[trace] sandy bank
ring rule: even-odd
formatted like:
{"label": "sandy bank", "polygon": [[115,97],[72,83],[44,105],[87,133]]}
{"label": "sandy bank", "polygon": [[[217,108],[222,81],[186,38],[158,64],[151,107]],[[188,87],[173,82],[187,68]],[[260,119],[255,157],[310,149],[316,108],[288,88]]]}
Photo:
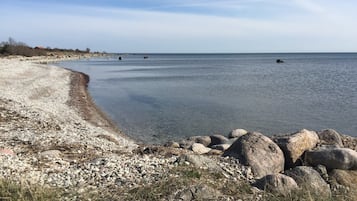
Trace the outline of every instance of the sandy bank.
{"label": "sandy bank", "polygon": [[[88,80],[85,75],[79,73],[75,73],[59,67],[42,65],[27,61],[21,61],[18,59],[1,59],[0,62],[0,89],[1,91],[0,98],[4,100],[10,100],[12,109],[20,113],[37,113],[39,118],[54,124],[59,125],[61,133],[54,132],[53,134],[49,133],[38,136],[38,140],[45,138],[41,141],[42,145],[48,139],[48,135],[59,134],[54,136],[58,142],[79,142],[99,148],[104,151],[106,150],[135,148],[135,144],[127,138],[117,135],[116,131],[111,123],[105,117],[94,105],[90,97],[86,92],[86,85]],[[36,62],[41,62],[41,60],[36,60]]]}

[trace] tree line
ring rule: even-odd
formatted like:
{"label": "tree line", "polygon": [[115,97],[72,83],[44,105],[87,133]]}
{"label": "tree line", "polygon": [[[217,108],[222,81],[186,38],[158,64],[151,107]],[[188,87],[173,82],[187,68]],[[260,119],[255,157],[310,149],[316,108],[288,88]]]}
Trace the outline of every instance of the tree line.
{"label": "tree line", "polygon": [[82,50],[76,49],[75,50],[71,49],[65,49],[55,48],[45,47],[47,48],[41,47],[31,47],[26,44],[26,43],[18,41],[10,37],[7,41],[4,41],[0,43],[0,56],[19,55],[28,57],[35,56],[43,56],[50,55],[57,52],[68,53],[80,53],[78,54],[85,53],[90,53],[90,49],[86,47],[86,50]]}

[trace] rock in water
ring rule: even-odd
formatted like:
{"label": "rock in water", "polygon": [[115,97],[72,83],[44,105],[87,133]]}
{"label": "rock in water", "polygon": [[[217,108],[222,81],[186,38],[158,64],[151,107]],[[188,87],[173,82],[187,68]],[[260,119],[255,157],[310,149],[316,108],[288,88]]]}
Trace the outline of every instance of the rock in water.
{"label": "rock in water", "polygon": [[341,140],[341,135],[339,133],[332,129],[327,129],[320,132],[318,132],[319,139],[321,140],[322,144],[329,145],[338,145],[339,147],[343,147],[342,138]]}
{"label": "rock in water", "polygon": [[283,153],[279,147],[269,138],[257,132],[251,132],[245,135],[244,135],[237,140],[224,152],[223,156],[230,156],[239,159],[242,164],[251,166],[253,173],[256,178],[260,178],[266,175],[278,173],[284,170],[284,157]]}
{"label": "rock in water", "polygon": [[301,160],[299,160],[305,151],[312,149],[316,146],[319,141],[319,138],[316,132],[304,129],[302,130],[289,136],[279,137],[278,137],[273,140],[277,143],[284,153],[285,159],[285,167],[286,169],[294,167],[301,164]]}
{"label": "rock in water", "polygon": [[323,165],[328,169],[334,169],[353,170],[357,170],[357,152],[351,149],[345,148],[325,148],[327,149],[322,149],[310,151],[306,152],[305,157],[306,162],[313,166],[322,165]]}
{"label": "rock in water", "polygon": [[295,180],[299,187],[303,187],[306,190],[310,190],[310,192],[322,198],[326,198],[331,196],[331,191],[329,186],[322,178],[318,172],[311,167],[305,166],[299,166],[285,172],[285,174],[291,177]]}
{"label": "rock in water", "polygon": [[242,129],[236,129],[234,130],[233,130],[229,133],[228,137],[231,138],[238,138],[248,133],[246,130]]}
{"label": "rock in water", "polygon": [[294,179],[290,177],[279,173],[277,174],[268,175],[258,180],[257,181],[254,185],[255,186],[262,190],[265,190],[271,192],[275,194],[280,194],[285,195],[289,194],[292,190],[294,190],[298,189],[298,186]]}

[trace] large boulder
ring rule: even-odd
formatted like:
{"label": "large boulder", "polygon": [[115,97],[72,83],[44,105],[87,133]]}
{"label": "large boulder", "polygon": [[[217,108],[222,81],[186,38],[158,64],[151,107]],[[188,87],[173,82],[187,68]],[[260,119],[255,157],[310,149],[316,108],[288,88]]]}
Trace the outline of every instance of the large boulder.
{"label": "large boulder", "polygon": [[228,138],[238,138],[248,133],[245,129],[236,129],[234,130],[233,130],[229,133]]}
{"label": "large boulder", "polygon": [[329,185],[322,178],[318,172],[311,167],[305,166],[298,166],[294,168],[286,171],[285,174],[291,177],[295,180],[299,187],[303,188],[304,190],[308,190],[313,194],[321,196],[321,198],[326,198],[331,196],[331,191]]}
{"label": "large boulder", "polygon": [[301,165],[301,157],[304,153],[306,151],[315,148],[318,142],[319,142],[319,138],[316,132],[304,129],[300,131],[287,136],[279,137],[277,137],[273,140],[277,143],[284,153],[285,159],[285,168],[288,169],[296,166],[297,165]]}
{"label": "large boulder", "polygon": [[310,151],[307,151],[305,155],[305,159],[307,163],[313,166],[322,165],[323,165],[328,169],[334,169],[353,170],[357,170],[357,152],[351,149],[345,148],[322,148],[322,149]]}
{"label": "large boulder", "polygon": [[283,153],[279,147],[269,138],[257,132],[251,132],[245,135],[244,135],[237,140],[224,152],[223,156],[228,156],[233,157],[238,159],[242,164],[251,166],[253,173],[256,178],[260,178],[266,175],[278,173],[284,170],[284,157]]}
{"label": "large boulder", "polygon": [[294,190],[298,189],[298,186],[294,179],[290,177],[283,174],[277,173],[279,174],[274,174],[268,175],[256,181],[254,185],[255,186],[260,189],[263,190],[276,194],[288,195],[292,190]]}
{"label": "large boulder", "polygon": [[341,135],[339,133],[332,129],[327,129],[317,133],[322,144],[329,145],[338,145],[339,147],[343,147],[343,141],[342,143]]}

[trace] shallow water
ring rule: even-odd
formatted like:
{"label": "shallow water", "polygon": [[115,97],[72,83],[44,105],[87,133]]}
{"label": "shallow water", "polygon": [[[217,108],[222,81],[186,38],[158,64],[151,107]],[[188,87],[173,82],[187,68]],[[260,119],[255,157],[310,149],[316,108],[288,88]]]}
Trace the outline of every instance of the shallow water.
{"label": "shallow water", "polygon": [[[147,59],[143,59],[144,55],[122,55],[122,60],[118,61],[118,56],[110,58],[105,58],[66,62],[59,65],[89,74],[90,78],[89,90],[97,105],[105,111],[118,125],[125,133],[136,139],[152,143],[157,143],[194,135],[226,134],[234,128],[243,128],[269,134],[292,132],[302,128],[317,130],[328,128],[333,128],[342,133],[357,136],[357,54],[177,54],[149,54]],[[275,59],[283,59],[285,63],[277,64]]]}

